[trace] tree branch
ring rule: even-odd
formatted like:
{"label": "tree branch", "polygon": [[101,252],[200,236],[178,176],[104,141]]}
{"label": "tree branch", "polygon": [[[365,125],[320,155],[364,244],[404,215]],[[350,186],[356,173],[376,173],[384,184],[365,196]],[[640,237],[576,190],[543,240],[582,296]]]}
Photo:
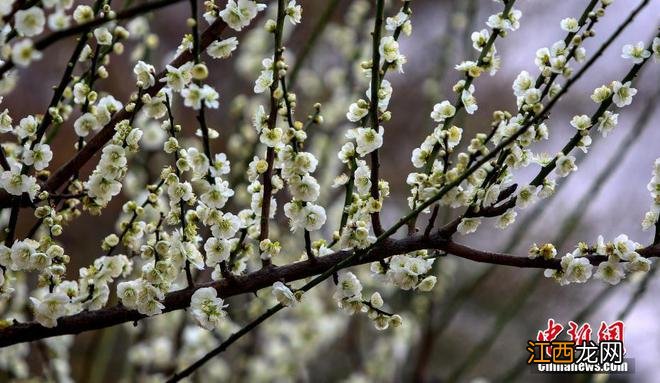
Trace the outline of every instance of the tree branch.
{"label": "tree branch", "polygon": [[[483,251],[450,241],[437,234],[427,238],[421,235],[396,240],[386,239],[364,256],[351,258],[344,268],[378,261],[396,255],[423,249],[434,249],[477,262],[524,268],[560,269],[560,259],[546,260],[542,258],[531,259],[526,257]],[[48,328],[35,322],[15,323],[0,330],[0,347],[66,334],[76,334],[87,331],[100,329],[124,323],[135,322],[147,316],[118,305],[94,311],[86,311],[73,315],[60,318],[56,327]],[[352,250],[342,250],[329,255],[282,266],[262,269],[243,276],[200,284],[196,287],[215,287],[220,297],[225,298],[257,291],[272,286],[276,281],[290,282],[311,277],[326,272],[339,263],[348,259],[354,254]],[[165,313],[187,308],[194,290],[185,289],[167,294],[163,301]],[[660,244],[637,250],[644,257],[660,257]],[[606,260],[606,256],[595,255],[587,257],[594,266]]]}

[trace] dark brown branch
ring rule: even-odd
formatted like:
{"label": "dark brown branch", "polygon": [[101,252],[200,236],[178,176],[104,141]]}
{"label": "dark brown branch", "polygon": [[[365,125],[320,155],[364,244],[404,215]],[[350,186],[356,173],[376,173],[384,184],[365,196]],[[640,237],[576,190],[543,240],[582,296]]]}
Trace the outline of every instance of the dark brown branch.
{"label": "dark brown branch", "polygon": [[[421,235],[395,240],[385,240],[367,255],[353,258],[346,267],[374,262],[396,255],[423,249],[437,249],[459,257],[477,262],[524,268],[560,269],[560,259],[546,260],[542,258],[531,259],[527,257],[516,256],[479,250],[447,240],[437,234],[427,238]],[[59,318],[57,327],[47,328],[35,322],[17,323],[0,330],[0,347],[61,335],[72,334],[109,327],[124,323],[135,322],[146,317],[136,311],[119,305],[94,311],[86,311],[75,315]],[[343,250],[329,255],[282,266],[262,269],[249,274],[219,281],[200,284],[196,287],[213,287],[217,289],[220,297],[225,298],[253,292],[272,286],[276,281],[291,282],[321,274],[352,255],[353,251]],[[188,308],[193,290],[187,289],[170,293],[165,296],[163,313]],[[660,257],[660,246],[656,245],[638,250],[639,254],[645,257]],[[596,265],[606,260],[605,256],[588,256],[592,264]]]}

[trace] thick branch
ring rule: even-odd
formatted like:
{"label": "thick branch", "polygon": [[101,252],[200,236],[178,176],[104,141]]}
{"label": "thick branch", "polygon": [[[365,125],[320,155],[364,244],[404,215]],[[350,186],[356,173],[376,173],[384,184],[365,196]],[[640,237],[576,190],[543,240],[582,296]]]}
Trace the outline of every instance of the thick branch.
{"label": "thick branch", "polygon": [[[368,254],[362,257],[355,257],[346,267],[375,262],[396,255],[423,249],[437,249],[459,257],[478,262],[525,268],[546,268],[559,269],[560,259],[547,260],[540,258],[532,259],[525,257],[482,251],[449,241],[437,234],[427,238],[421,235],[397,240],[385,240]],[[61,335],[72,334],[109,327],[124,323],[135,322],[146,317],[136,311],[127,309],[120,305],[93,311],[86,311],[75,315],[59,318],[57,327],[47,328],[35,322],[17,323],[0,330],[0,347]],[[246,275],[198,285],[198,287],[213,287],[217,289],[220,297],[224,298],[257,291],[271,286],[276,281],[290,282],[307,278],[321,274],[352,255],[353,251],[343,250],[326,256],[282,266],[262,269]],[[188,307],[193,290],[185,289],[168,294],[163,302],[164,306],[163,312],[170,312]],[[660,257],[660,246],[656,245],[638,250],[643,257]],[[589,260],[595,265],[606,260],[605,256],[589,256]]]}

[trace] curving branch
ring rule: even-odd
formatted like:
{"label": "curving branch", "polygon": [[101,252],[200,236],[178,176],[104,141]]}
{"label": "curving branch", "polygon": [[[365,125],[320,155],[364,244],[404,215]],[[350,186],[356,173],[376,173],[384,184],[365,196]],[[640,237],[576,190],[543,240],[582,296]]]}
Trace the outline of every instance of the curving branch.
{"label": "curving branch", "polygon": [[[523,268],[544,269],[560,269],[560,259],[547,260],[542,258],[531,259],[526,257],[479,250],[454,242],[438,234],[428,237],[419,235],[396,240],[385,240],[363,257],[353,257],[342,268],[374,262],[396,255],[424,249],[433,249],[476,262]],[[124,323],[137,322],[146,316],[117,304],[116,306],[93,311],[87,311],[77,314],[60,318],[56,327],[50,328],[45,327],[36,322],[15,323],[0,330],[0,348],[19,343],[34,341],[50,337],[69,334],[76,334],[87,331],[100,329]],[[245,275],[197,285],[197,287],[215,287],[220,297],[225,298],[248,293],[255,293],[262,289],[267,288],[277,281],[291,282],[315,276],[328,271],[338,264],[351,258],[354,253],[349,250],[342,250],[329,255],[282,266],[266,268]],[[165,296],[163,313],[184,309],[189,306],[194,289],[185,289],[170,293]],[[637,250],[639,254],[647,258],[660,257],[660,244]],[[607,260],[607,256],[593,255],[588,257],[591,263],[596,265]]]}

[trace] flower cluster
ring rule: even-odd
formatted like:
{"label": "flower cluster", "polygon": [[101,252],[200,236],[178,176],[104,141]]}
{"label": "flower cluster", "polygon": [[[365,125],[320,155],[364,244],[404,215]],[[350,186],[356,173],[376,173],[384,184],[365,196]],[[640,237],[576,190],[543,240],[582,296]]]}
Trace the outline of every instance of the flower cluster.
{"label": "flower cluster", "polygon": [[648,230],[653,227],[658,225],[660,214],[660,158],[655,160],[651,179],[647,186],[647,190],[649,191],[652,199],[652,203],[649,211],[645,213],[642,225],[643,230]]}
{"label": "flower cluster", "polygon": [[334,297],[340,307],[348,313],[353,314],[365,312],[373,322],[377,330],[386,330],[389,326],[396,327],[401,326],[402,320],[400,316],[395,314],[391,314],[382,310],[384,303],[381,295],[377,292],[373,293],[369,300],[363,299],[362,292],[363,288],[358,278],[351,272],[343,272],[338,275],[337,288]]}
{"label": "flower cluster", "polygon": [[388,281],[402,290],[417,290],[427,292],[432,290],[438,278],[430,274],[435,258],[428,258],[428,250],[421,250],[416,252],[402,255],[395,255],[385,264],[377,263],[372,263],[371,270],[378,275],[384,274]]}
{"label": "flower cluster", "polygon": [[[602,236],[599,236],[595,245],[591,246],[581,242],[574,251],[563,256],[560,263],[561,269],[547,269],[544,276],[555,279],[561,285],[572,283],[585,283],[592,275],[596,278],[613,285],[618,284],[625,276],[627,272],[648,272],[652,262],[635,251],[641,247],[641,245],[629,239],[627,235],[621,234],[610,242],[605,242]],[[530,252],[530,258],[540,255],[547,259],[553,259],[556,252],[553,246],[547,244],[540,248],[533,246]],[[593,256],[598,257],[607,257],[607,260],[600,261],[594,273],[592,262]]]}

